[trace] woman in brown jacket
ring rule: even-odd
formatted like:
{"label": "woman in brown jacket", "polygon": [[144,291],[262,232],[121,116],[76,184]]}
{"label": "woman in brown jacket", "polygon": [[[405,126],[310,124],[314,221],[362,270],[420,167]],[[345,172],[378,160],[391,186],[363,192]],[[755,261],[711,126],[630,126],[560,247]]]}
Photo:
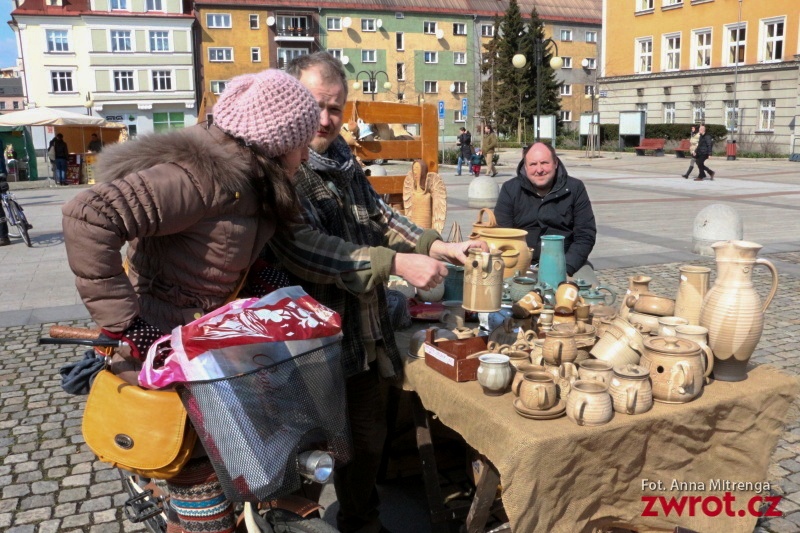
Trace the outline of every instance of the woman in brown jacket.
{"label": "woman in brown jacket", "polygon": [[[291,227],[286,221],[299,220],[297,202],[290,180],[302,161],[308,159],[308,145],[319,126],[319,107],[314,97],[295,79],[278,70],[271,70],[232,79],[214,107],[213,121],[162,135],[151,135],[103,150],[97,171],[103,182],[82,192],[63,207],[63,228],[68,258],[80,294],[91,315],[106,336],[126,342],[116,356],[142,362],[150,345],[160,336],[225,303],[269,239]],[[168,481],[171,497],[168,531],[230,532],[234,529],[233,512],[206,457],[191,460],[179,475]],[[120,252],[127,242],[127,274]]]}

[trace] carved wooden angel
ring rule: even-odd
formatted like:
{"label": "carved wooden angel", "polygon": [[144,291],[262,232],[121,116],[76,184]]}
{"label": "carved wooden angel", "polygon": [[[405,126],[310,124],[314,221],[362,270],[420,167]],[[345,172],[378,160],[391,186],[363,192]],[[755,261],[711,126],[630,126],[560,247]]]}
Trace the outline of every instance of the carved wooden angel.
{"label": "carved wooden angel", "polygon": [[427,172],[427,165],[421,160],[415,160],[410,171],[404,180],[403,195],[405,214],[412,222],[421,227],[434,229],[440,233],[443,231],[447,212],[447,196],[445,184],[439,173]]}

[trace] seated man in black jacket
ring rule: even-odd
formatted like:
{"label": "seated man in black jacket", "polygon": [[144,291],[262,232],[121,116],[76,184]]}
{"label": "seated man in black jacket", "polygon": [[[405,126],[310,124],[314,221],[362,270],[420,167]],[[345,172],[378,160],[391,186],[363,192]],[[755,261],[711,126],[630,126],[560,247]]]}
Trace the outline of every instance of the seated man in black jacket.
{"label": "seated man in black jacket", "polygon": [[540,239],[542,235],[564,235],[567,274],[598,284],[588,257],[595,245],[596,227],[592,207],[584,185],[580,180],[570,177],[551,146],[543,143],[535,143],[527,149],[517,169],[517,175],[503,184],[494,211],[499,227],[517,228],[527,230],[527,244],[533,251],[533,263],[538,263],[540,252]]}

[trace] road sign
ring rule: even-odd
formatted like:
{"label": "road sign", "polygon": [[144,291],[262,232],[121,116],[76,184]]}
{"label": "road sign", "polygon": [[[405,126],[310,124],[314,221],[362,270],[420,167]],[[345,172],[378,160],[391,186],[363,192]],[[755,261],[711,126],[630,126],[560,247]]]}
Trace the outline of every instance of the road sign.
{"label": "road sign", "polygon": [[439,101],[438,104],[438,115],[440,119],[444,119],[445,117],[445,102],[443,101]]}
{"label": "road sign", "polygon": [[445,127],[445,122],[443,118],[440,118],[439,121],[439,129],[442,131],[444,131]]}
{"label": "road sign", "polygon": [[462,98],[461,103],[461,111],[462,119],[466,120],[466,118],[468,115],[468,98]]}

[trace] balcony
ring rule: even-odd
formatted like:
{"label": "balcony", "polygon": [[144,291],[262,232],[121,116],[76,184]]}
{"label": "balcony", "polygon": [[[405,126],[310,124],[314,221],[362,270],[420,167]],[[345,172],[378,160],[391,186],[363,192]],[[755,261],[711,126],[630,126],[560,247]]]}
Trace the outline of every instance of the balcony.
{"label": "balcony", "polygon": [[277,23],[275,27],[275,40],[285,42],[313,42],[316,38],[319,32],[310,17],[293,15],[279,15],[277,19]]}

